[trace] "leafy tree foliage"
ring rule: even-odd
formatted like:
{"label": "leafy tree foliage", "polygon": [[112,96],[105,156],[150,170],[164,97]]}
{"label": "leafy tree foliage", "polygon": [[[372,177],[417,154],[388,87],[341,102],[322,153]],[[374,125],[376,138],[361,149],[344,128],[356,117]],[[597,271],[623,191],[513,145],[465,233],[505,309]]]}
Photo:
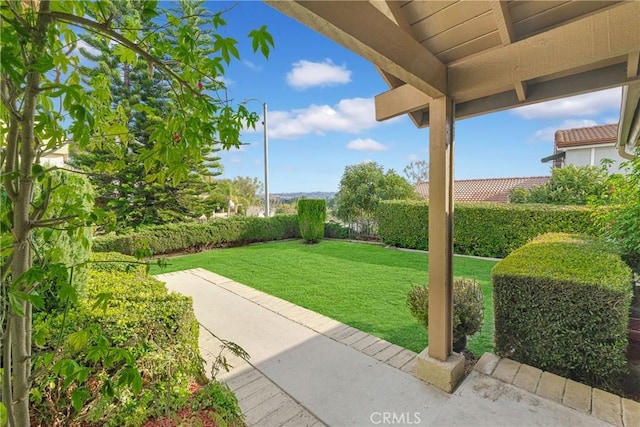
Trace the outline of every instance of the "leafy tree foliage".
{"label": "leafy tree foliage", "polygon": [[[114,54],[117,48],[103,38],[85,34],[82,39],[88,46],[80,48],[81,53],[95,64],[93,68],[83,67],[85,84],[98,75],[105,75],[109,78],[112,108],[121,108],[128,119],[127,126],[130,137],[128,145],[115,153],[109,149],[98,146],[91,150],[73,150],[71,165],[88,173],[99,170],[104,172],[89,176],[97,191],[97,204],[111,212],[110,219],[116,230],[134,229],[141,225],[156,225],[200,217],[209,208],[202,195],[209,193],[212,187],[210,178],[220,174],[220,158],[203,153],[199,160],[185,159],[191,170],[185,180],[176,184],[169,177],[159,182],[149,181],[148,177],[162,171],[156,170],[146,170],[141,152],[151,150],[155,142],[150,137],[149,129],[162,123],[163,116],[175,106],[166,93],[171,89],[161,74],[148,71],[150,62],[140,59],[134,64],[124,61]],[[126,3],[116,3],[117,7],[126,13]],[[219,151],[217,142],[210,151]],[[205,51],[214,49],[209,46],[201,46]],[[207,42],[203,37],[198,43]]]}
{"label": "leafy tree foliage", "polygon": [[510,202],[515,203],[539,203],[561,205],[586,205],[589,199],[600,195],[606,190],[607,171],[606,167],[568,165],[562,168],[553,168],[550,180],[546,183],[528,190],[521,188],[517,188],[512,191],[510,195]]}
{"label": "leafy tree foliage", "polygon": [[368,162],[346,167],[341,180],[339,190],[336,196],[336,205],[335,216],[346,223],[356,224],[362,233],[369,234],[374,231],[375,223],[374,217],[380,200],[409,199],[416,198],[415,190],[407,181],[391,169],[385,173],[382,166],[374,162]]}
{"label": "leafy tree foliage", "polygon": [[[158,73],[167,86],[165,96],[170,107],[145,130],[153,145],[139,148],[138,153],[151,181],[162,183],[169,179],[176,183],[186,180],[203,157],[213,149],[213,141],[221,141],[223,149],[239,144],[239,132],[246,126],[254,127],[258,117],[243,106],[232,106],[223,95],[221,77],[232,60],[240,58],[237,41],[223,35],[226,23],[222,14],[205,12],[200,4],[185,0],[170,5],[178,10],[161,9],[156,1],[125,2],[101,1],[41,1],[8,1],[0,3],[0,25],[2,29],[2,48],[0,76],[0,152],[1,180],[4,189],[1,238],[2,302],[1,335],[3,368],[1,413],[10,427],[29,425],[29,395],[34,360],[40,369],[51,370],[51,354],[31,354],[33,304],[39,304],[40,284],[52,278],[58,279],[58,293],[66,290],[70,301],[76,297],[73,287],[60,285],[66,278],[60,268],[47,271],[33,266],[33,242],[35,229],[65,230],[71,238],[82,239],[79,229],[96,219],[72,198],[64,211],[50,218],[50,196],[53,189],[48,183],[51,169],[38,166],[38,160],[46,152],[60,147],[69,140],[81,150],[102,149],[113,153],[124,163],[128,149],[135,139],[128,126],[130,121],[125,108],[114,105],[110,78],[103,73],[88,74],[79,66],[78,34],[92,33],[114,44],[113,54],[121,61],[135,67],[139,60],[145,60],[150,74]],[[57,371],[66,385],[87,378],[87,368],[75,360],[56,362]],[[274,43],[265,26],[249,33],[253,49],[267,56]],[[35,182],[46,183],[40,196],[34,197]],[[140,378],[132,373],[123,381],[137,383]],[[76,407],[82,406],[83,395],[75,393]]]}
{"label": "leafy tree foliage", "polygon": [[216,180],[213,184],[213,190],[207,199],[210,204],[218,208],[229,209],[231,205],[229,202],[232,202],[233,206],[237,207],[241,206],[240,211],[246,212],[246,209],[251,206],[259,206],[264,205],[259,193],[263,192],[263,185],[256,177],[236,177],[231,179]]}
{"label": "leafy tree foliage", "polygon": [[605,185],[607,189],[598,198],[593,200],[594,211],[593,218],[595,223],[606,237],[618,244],[626,261],[634,271],[637,277],[640,278],[640,149],[638,149],[633,159],[623,164],[626,174],[614,174],[607,178]]}
{"label": "leafy tree foliage", "polygon": [[427,161],[423,160],[417,160],[409,163],[403,170],[403,172],[407,180],[411,185],[415,185],[420,182],[429,182],[429,165]]}

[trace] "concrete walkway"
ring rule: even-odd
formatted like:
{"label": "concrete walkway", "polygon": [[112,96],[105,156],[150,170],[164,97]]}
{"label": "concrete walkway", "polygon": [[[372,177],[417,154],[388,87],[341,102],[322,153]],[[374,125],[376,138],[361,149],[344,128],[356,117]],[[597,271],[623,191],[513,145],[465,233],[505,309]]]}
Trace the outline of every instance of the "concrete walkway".
{"label": "concrete walkway", "polygon": [[[204,359],[211,360],[219,351],[219,342],[211,333],[239,344],[251,355],[250,364],[230,357],[234,370],[218,377],[229,385],[236,394],[249,426],[368,426],[372,425],[479,426],[578,426],[624,425],[622,411],[608,423],[587,413],[567,407],[487,374],[489,364],[492,372],[499,361],[483,358],[482,369],[471,373],[453,394],[447,394],[413,377],[416,354],[341,323],[202,269],[157,275],[171,290],[193,297],[195,313],[202,326],[200,344]],[[627,414],[628,423],[635,421],[632,414]]]}

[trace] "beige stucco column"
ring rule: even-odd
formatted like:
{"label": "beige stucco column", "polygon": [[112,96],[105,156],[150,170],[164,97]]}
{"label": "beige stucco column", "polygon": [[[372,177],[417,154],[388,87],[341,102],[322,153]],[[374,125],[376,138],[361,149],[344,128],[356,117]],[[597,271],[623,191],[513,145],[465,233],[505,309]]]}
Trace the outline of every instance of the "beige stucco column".
{"label": "beige stucco column", "polygon": [[454,208],[453,193],[454,119],[453,104],[449,98],[441,97],[430,102],[429,107],[429,241],[429,347],[419,355],[417,362],[417,375],[422,379],[451,393],[462,377],[464,372],[464,357],[452,352],[452,294],[453,272],[453,212]]}

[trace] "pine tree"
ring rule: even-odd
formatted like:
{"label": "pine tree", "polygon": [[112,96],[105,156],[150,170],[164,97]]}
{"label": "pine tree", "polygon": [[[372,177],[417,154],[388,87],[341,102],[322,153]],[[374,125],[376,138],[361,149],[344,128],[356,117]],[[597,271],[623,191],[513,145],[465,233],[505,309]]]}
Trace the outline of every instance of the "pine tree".
{"label": "pine tree", "polygon": [[[160,123],[165,112],[178,106],[172,104],[167,96],[168,84],[141,58],[132,63],[122,59],[107,39],[86,35],[82,38],[88,46],[80,48],[82,55],[94,65],[84,70],[88,81],[103,75],[108,76],[112,99],[112,107],[128,118],[127,138],[113,140],[112,135],[104,135],[104,142],[97,135],[97,148],[90,151],[72,150],[72,166],[90,173],[90,179],[97,190],[96,204],[108,212],[117,231],[144,225],[160,224],[194,218],[212,211],[205,196],[211,192],[212,182],[211,178],[221,173],[220,158],[214,155],[220,148],[201,153],[200,158],[186,158],[182,160],[189,169],[187,179],[174,186],[171,177],[156,179],[166,173],[165,169],[147,160],[154,143],[148,130],[152,125]],[[127,8],[136,6],[136,2],[128,3],[119,3],[119,15],[113,19],[126,20]],[[173,137],[177,144],[181,137],[176,133]],[[102,144],[120,144],[116,148]]]}

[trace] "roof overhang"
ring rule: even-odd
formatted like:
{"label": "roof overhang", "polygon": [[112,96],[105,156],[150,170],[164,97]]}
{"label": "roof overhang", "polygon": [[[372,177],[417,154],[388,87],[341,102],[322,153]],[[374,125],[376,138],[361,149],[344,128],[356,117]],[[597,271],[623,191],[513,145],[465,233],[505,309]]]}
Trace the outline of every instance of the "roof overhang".
{"label": "roof overhang", "polygon": [[455,118],[464,118],[593,91],[639,82],[638,61],[640,50],[640,2],[592,1],[517,1],[284,1],[266,0],[268,4],[362,56],[377,66],[391,90],[376,96],[376,119],[383,120],[408,113],[417,127],[424,127],[429,125],[429,100],[446,95],[455,101]]}
{"label": "roof overhang", "polygon": [[618,134],[617,149],[621,157],[628,159],[632,159],[636,150],[640,145],[640,83],[636,83],[623,87],[622,97],[621,114],[618,129]]}

